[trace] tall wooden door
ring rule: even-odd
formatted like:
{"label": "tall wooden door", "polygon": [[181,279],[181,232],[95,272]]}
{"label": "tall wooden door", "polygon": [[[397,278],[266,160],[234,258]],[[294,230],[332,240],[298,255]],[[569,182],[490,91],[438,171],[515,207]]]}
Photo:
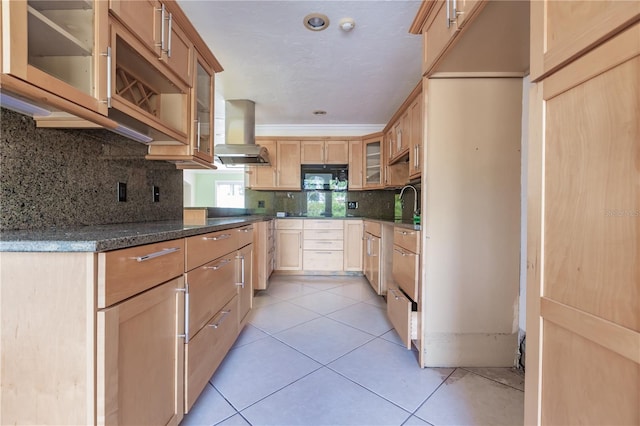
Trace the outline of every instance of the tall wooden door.
{"label": "tall wooden door", "polygon": [[531,133],[529,160],[527,339],[527,370],[525,397],[525,424],[566,425],[625,425],[640,425],[640,22],[549,76],[532,88]]}

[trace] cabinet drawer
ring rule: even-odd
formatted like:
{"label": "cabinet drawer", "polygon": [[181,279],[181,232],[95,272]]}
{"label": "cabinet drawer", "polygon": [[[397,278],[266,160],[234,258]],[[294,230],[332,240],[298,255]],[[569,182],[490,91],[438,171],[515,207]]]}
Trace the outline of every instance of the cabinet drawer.
{"label": "cabinet drawer", "polygon": [[343,251],[339,250],[304,250],[303,255],[303,270],[308,271],[341,271],[343,268]]}
{"label": "cabinet drawer", "polygon": [[390,321],[393,325],[396,331],[407,348],[411,349],[411,339],[417,339],[417,312],[412,310],[414,303],[408,298],[396,287],[389,287],[387,295],[387,314]]}
{"label": "cabinet drawer", "polygon": [[238,245],[238,232],[232,228],[228,230],[219,231],[202,235],[194,236],[186,238],[186,267],[185,272],[211,261],[229,253],[237,249]]}
{"label": "cabinet drawer", "polygon": [[313,239],[315,240],[306,239],[306,235],[303,244],[303,248],[306,250],[343,250],[343,244],[344,246],[343,240],[331,240]]}
{"label": "cabinet drawer", "polygon": [[419,254],[420,252],[420,231],[399,227],[394,227],[394,244],[403,248],[408,251]]}
{"label": "cabinet drawer", "polygon": [[343,230],[343,220],[314,220],[308,219],[304,221],[304,230],[310,229],[317,230]]}
{"label": "cabinet drawer", "polygon": [[224,308],[211,318],[207,325],[190,341],[185,346],[185,412],[190,409],[233,344],[238,333],[237,295],[223,307]]}
{"label": "cabinet drawer", "polygon": [[195,335],[215,313],[219,311],[237,292],[235,281],[235,274],[237,262],[235,258],[235,252],[233,252],[188,272],[185,276],[188,287],[188,321],[186,330],[188,336]]}
{"label": "cabinet drawer", "polygon": [[303,229],[303,220],[301,219],[278,219],[277,221],[276,219],[275,229]]}
{"label": "cabinet drawer", "polygon": [[238,243],[237,248],[240,248],[252,243],[254,238],[254,224],[238,228],[235,230],[238,235]]}
{"label": "cabinet drawer", "polygon": [[184,270],[184,240],[180,239],[111,251],[98,254],[98,308],[104,308],[128,298],[182,274]]}
{"label": "cabinet drawer", "polygon": [[371,234],[376,236],[379,237],[381,236],[381,223],[377,222],[364,221],[364,231]]}
{"label": "cabinet drawer", "polygon": [[393,280],[412,300],[417,301],[419,293],[419,286],[420,256],[394,245],[393,251],[392,272]]}
{"label": "cabinet drawer", "polygon": [[304,232],[304,237],[305,241],[308,240],[338,240],[342,241],[344,237],[342,229],[338,230],[334,229],[320,230],[309,230],[305,229]]}

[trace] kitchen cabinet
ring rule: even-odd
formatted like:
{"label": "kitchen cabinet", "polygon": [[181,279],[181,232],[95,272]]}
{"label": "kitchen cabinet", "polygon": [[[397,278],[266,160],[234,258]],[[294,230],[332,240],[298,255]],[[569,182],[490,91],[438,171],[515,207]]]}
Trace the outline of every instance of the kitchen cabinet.
{"label": "kitchen cabinet", "polygon": [[364,148],[364,176],[365,174],[364,185],[364,189],[378,189],[384,187],[384,171],[383,138],[383,134],[377,134],[375,135],[371,135],[363,140]]}
{"label": "kitchen cabinet", "polygon": [[419,178],[421,174],[423,135],[423,92],[416,97],[409,107],[410,124],[409,164],[408,179],[412,180]]}
{"label": "kitchen cabinet", "polygon": [[387,293],[387,315],[396,332],[407,349],[411,349],[412,341],[418,339],[418,320],[417,303],[407,296],[395,283],[390,283]]}
{"label": "kitchen cabinet", "polygon": [[420,282],[420,231],[413,230],[409,230],[405,228],[394,227],[392,273],[394,283],[407,294],[409,298],[413,301],[419,300]]}
{"label": "kitchen cabinet", "polygon": [[150,145],[146,159],[168,161],[174,163],[179,169],[190,169],[199,168],[206,169],[213,168],[214,154],[213,116],[214,112],[214,73],[216,69],[221,70],[219,66],[215,68],[206,62],[200,54],[196,54],[193,63],[195,71],[190,92],[190,109],[191,125],[189,129],[189,145]]}
{"label": "kitchen cabinet", "polygon": [[276,153],[277,157],[276,164],[276,188],[282,190],[301,190],[300,148],[300,141],[278,140]]}
{"label": "kitchen cabinet", "polygon": [[387,292],[387,283],[391,281],[392,244],[393,238],[393,226],[389,224],[384,224],[380,222],[364,220],[364,224],[363,253],[363,264],[364,274],[371,286],[378,295],[385,295]]}
{"label": "kitchen cabinet", "polygon": [[276,181],[278,161],[277,150],[277,142],[274,140],[259,140],[255,142],[267,149],[271,165],[248,166],[249,180],[249,187],[254,190],[259,189],[277,189],[277,181]]}
{"label": "kitchen cabinet", "polygon": [[363,140],[351,140],[349,143],[349,170],[348,174],[349,178],[348,187],[349,190],[359,190],[363,189],[363,168],[364,164],[363,159]]}
{"label": "kitchen cabinet", "polygon": [[177,5],[172,2],[161,2],[153,0],[144,0],[133,2],[122,0],[109,0],[110,12],[118,18],[144,45],[148,50],[164,63],[185,83],[190,85],[192,78],[191,63],[193,59],[193,45],[178,24],[174,19],[174,11]]}
{"label": "kitchen cabinet", "polygon": [[363,272],[363,246],[362,242],[364,237],[364,226],[362,220],[351,219],[353,220],[344,220],[344,259],[343,270],[351,272]]}
{"label": "kitchen cabinet", "polygon": [[303,221],[303,270],[306,272],[339,272],[343,270],[344,252],[344,220],[320,219],[318,220],[308,219]]}
{"label": "kitchen cabinet", "polygon": [[238,291],[238,331],[242,330],[248,321],[248,315],[252,307],[253,299],[253,283],[254,247],[253,243],[254,239],[254,225],[250,225],[238,229],[236,232],[240,233],[238,248],[236,255],[237,271],[235,281]]}
{"label": "kitchen cabinet", "polygon": [[[70,102],[64,105],[77,113],[85,109],[95,113],[90,117],[107,116],[107,83],[106,74],[109,37],[107,2],[87,0],[77,1],[11,1],[3,2],[2,18],[3,22],[3,50],[2,73],[10,75],[41,89],[52,92]],[[8,82],[3,79],[3,90]],[[70,103],[78,105],[72,108]]]}
{"label": "kitchen cabinet", "polygon": [[603,1],[581,2],[567,2],[543,0],[531,8],[531,21],[542,24],[531,26],[531,80],[536,81],[541,79],[575,59],[605,40],[625,29],[640,16],[640,3],[636,1],[621,1],[609,2]]}
{"label": "kitchen cabinet", "polygon": [[276,262],[275,269],[281,271],[302,271],[302,244],[303,220],[299,219],[276,219],[275,230],[276,228]]}
{"label": "kitchen cabinet", "polygon": [[255,223],[256,229],[254,244],[255,249],[254,266],[254,275],[253,286],[254,290],[263,290],[267,289],[269,279],[274,269],[275,263],[275,220],[271,219],[266,221]]}
{"label": "kitchen cabinet", "polygon": [[390,149],[388,153],[387,160],[389,164],[392,164],[399,161],[403,157],[407,155],[409,151],[410,137],[411,139],[410,132],[411,129],[410,124],[410,113],[408,109],[406,109],[392,127],[391,134],[391,139],[388,145]]}
{"label": "kitchen cabinet", "polygon": [[[640,79],[640,22],[620,31],[627,19],[638,16],[638,2],[601,2],[579,1],[568,5],[552,2],[532,3],[531,46],[533,79],[542,79],[530,89],[527,236],[527,356],[525,390],[525,423],[530,424],[639,424],[638,402],[640,398],[640,301],[638,297],[639,221],[638,155],[640,151]],[[568,382],[581,392],[565,392]],[[593,45],[606,35],[615,35],[601,44]],[[606,374],[584,374],[604,370]]]}
{"label": "kitchen cabinet", "polygon": [[345,140],[303,140],[301,143],[301,164],[348,164],[349,160],[349,142]]}

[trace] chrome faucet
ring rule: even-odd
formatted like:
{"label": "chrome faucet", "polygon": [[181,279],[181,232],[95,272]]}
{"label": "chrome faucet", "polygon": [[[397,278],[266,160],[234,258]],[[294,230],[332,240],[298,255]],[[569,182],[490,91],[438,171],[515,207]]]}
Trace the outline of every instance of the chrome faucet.
{"label": "chrome faucet", "polygon": [[401,190],[399,197],[404,206],[404,200],[402,200],[403,195],[404,191],[408,188],[411,188],[414,192],[414,202],[413,213],[414,217],[419,215],[418,202],[418,198],[417,191],[415,187],[411,185],[405,185]]}

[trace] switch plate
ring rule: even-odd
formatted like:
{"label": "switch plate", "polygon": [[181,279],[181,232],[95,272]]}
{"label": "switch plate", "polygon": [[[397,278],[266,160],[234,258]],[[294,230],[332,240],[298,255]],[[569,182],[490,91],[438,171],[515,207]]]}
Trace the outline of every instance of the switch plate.
{"label": "switch plate", "polygon": [[358,207],[358,202],[356,201],[348,201],[347,204],[347,208],[350,209],[357,209]]}
{"label": "switch plate", "polygon": [[154,203],[160,201],[160,198],[159,187],[154,185],[153,187],[152,185],[152,192],[153,198],[152,198]]}
{"label": "switch plate", "polygon": [[263,200],[259,200],[258,203],[258,208],[265,208],[265,201]]}
{"label": "switch plate", "polygon": [[117,198],[118,202],[126,202],[127,194],[127,192],[126,183],[122,182],[118,182],[117,185]]}

